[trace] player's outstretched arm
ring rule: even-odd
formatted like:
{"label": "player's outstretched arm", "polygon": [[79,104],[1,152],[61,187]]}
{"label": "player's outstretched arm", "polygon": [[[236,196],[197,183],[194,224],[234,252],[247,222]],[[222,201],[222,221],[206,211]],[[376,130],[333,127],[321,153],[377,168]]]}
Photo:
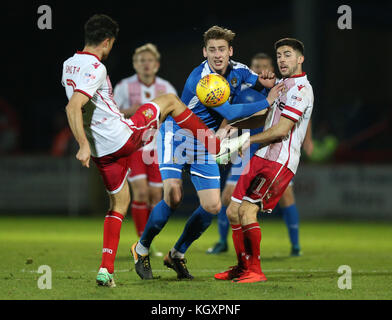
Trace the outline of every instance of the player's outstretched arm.
{"label": "player's outstretched arm", "polygon": [[75,92],[72,96],[68,103],[66,107],[66,112],[68,120],[69,125],[73,134],[79,145],[79,150],[77,154],[76,153],[76,158],[81,162],[84,167],[89,167],[89,162],[91,154],[90,146],[86,137],[85,132],[83,127],[82,108],[89,100],[87,96],[79,92]]}
{"label": "player's outstretched arm", "polygon": [[255,135],[251,136],[247,143],[246,143],[242,149],[245,150],[251,144],[255,143],[260,144],[264,146],[280,141],[286,137],[294,126],[295,122],[285,117],[281,116],[279,122],[275,125],[265,131]]}
{"label": "player's outstretched arm", "polygon": [[265,121],[267,116],[267,109],[260,111],[248,118],[242,119],[229,123],[230,125],[239,129],[254,129],[259,128],[265,125]]}
{"label": "player's outstretched arm", "polygon": [[284,87],[284,83],[280,83],[273,87],[266,98],[256,102],[251,103],[237,104],[231,104],[227,102],[220,106],[214,108],[220,115],[230,121],[238,119],[245,118],[249,117],[261,111],[266,109],[271,106],[273,102],[277,99],[281,91]]}

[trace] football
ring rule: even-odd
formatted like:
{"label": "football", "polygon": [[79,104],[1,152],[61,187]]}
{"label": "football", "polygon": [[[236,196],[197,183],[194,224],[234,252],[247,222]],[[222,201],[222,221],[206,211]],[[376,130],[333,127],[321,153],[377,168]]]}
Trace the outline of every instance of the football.
{"label": "football", "polygon": [[209,74],[200,79],[197,85],[196,89],[196,93],[198,98],[202,104],[208,107],[217,107],[221,105],[227,101],[230,95],[230,87],[228,81],[222,76],[218,74],[214,73],[213,74]]}

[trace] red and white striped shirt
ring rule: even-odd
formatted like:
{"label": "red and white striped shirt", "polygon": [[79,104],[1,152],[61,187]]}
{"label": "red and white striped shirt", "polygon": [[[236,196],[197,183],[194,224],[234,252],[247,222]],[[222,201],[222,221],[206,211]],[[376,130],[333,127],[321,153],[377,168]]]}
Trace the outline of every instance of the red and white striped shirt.
{"label": "red and white striped shirt", "polygon": [[279,122],[281,116],[285,117],[295,122],[294,126],[286,138],[279,142],[271,144],[258,150],[255,155],[268,160],[280,163],[288,168],[295,174],[298,166],[301,152],[301,147],[304,140],[313,108],[313,102],[314,100],[312,87],[309,82],[305,73],[289,78],[281,79],[279,83],[283,81],[285,85],[285,90],[270,108],[265,124],[264,131],[275,125]]}
{"label": "red and white striped shirt", "polygon": [[129,126],[132,126],[132,121],[124,119],[123,115],[118,108],[113,98],[112,87],[105,67],[97,56],[90,53],[78,51],[75,55],[64,62],[63,66],[62,83],[65,88],[68,99],[70,99],[75,92],[81,92],[91,99],[87,103],[83,108],[82,113],[85,133],[90,145],[92,157],[101,157],[112,153],[120,149],[127,141],[133,132]]}

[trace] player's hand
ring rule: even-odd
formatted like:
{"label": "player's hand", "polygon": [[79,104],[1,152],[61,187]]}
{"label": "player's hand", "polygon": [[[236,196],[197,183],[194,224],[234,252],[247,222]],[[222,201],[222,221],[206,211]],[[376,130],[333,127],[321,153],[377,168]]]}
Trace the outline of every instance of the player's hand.
{"label": "player's hand", "polygon": [[270,71],[265,70],[261,72],[259,76],[259,82],[266,88],[273,88],[276,82],[276,77],[274,73]]}
{"label": "player's hand", "polygon": [[281,82],[273,87],[270,91],[267,97],[267,101],[271,107],[274,102],[279,96],[281,92],[284,88],[285,86],[283,82]]}
{"label": "player's hand", "polygon": [[83,166],[89,168],[89,163],[91,155],[91,151],[89,145],[87,144],[80,146],[78,153],[76,155],[76,159],[80,161]]}
{"label": "player's hand", "polygon": [[243,158],[244,154],[245,156],[246,151],[250,146],[250,138],[248,138],[244,144],[243,144],[241,148],[238,152],[239,156]]}
{"label": "player's hand", "polygon": [[235,134],[238,130],[239,129],[235,127],[228,124],[223,128],[219,129],[216,134],[217,137],[222,140],[225,138],[230,137]]}

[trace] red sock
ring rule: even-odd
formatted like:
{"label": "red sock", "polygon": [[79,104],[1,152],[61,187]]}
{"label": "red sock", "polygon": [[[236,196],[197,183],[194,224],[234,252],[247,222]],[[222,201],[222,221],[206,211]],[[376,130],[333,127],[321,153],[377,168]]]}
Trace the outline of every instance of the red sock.
{"label": "red sock", "polygon": [[261,235],[261,231],[260,227],[258,223],[254,223],[242,227],[244,239],[246,255],[249,256],[249,263],[250,261],[249,268],[250,270],[257,273],[261,273],[260,254]]}
{"label": "red sock", "polygon": [[232,235],[234,247],[236,252],[237,256],[238,265],[243,267],[246,268],[248,263],[247,263],[245,251],[244,238],[242,229],[241,225],[231,225],[232,229]]}
{"label": "red sock", "polygon": [[134,222],[138,236],[141,237],[145,228],[150,213],[150,209],[149,208],[145,202],[132,201],[131,206],[131,210],[132,218]]}
{"label": "red sock", "polygon": [[113,211],[109,211],[105,219],[104,225],[103,244],[103,250],[101,268],[106,268],[110,274],[114,272],[114,262],[119,242],[120,238],[120,232],[123,218],[123,215]]}
{"label": "red sock", "polygon": [[176,122],[181,128],[190,130],[195,137],[204,144],[207,149],[211,154],[215,154],[219,153],[220,149],[220,140],[215,136],[214,132],[205,125],[197,115],[193,113],[190,109],[186,109],[183,113],[175,117],[173,117]]}

